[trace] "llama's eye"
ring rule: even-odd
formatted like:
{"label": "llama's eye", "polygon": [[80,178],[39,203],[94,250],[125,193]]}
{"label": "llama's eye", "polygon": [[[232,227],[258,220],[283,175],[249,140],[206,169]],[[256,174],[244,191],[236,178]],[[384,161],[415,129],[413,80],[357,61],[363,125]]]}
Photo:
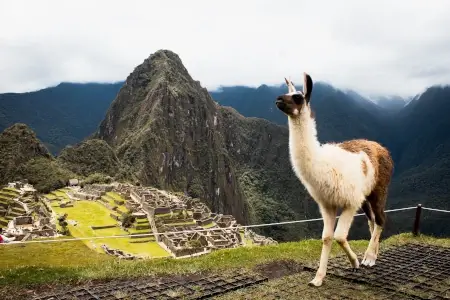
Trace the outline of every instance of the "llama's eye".
{"label": "llama's eye", "polygon": [[303,100],[303,99],[302,95],[298,94],[294,94],[292,97],[293,101],[298,105],[302,104]]}

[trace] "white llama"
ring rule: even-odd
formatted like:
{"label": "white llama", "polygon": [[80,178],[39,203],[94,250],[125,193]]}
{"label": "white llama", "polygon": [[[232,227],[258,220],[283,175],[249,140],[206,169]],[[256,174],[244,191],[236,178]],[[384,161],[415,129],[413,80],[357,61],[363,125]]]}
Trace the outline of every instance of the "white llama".
{"label": "white llama", "polygon": [[337,210],[342,209],[334,235],[335,239],[346,253],[354,269],[360,268],[357,256],[350,247],[347,238],[354,216],[361,207],[368,219],[371,238],[363,259],[362,264],[366,266],[373,266],[377,258],[379,247],[379,240],[385,221],[385,215],[384,211],[389,183],[390,183],[393,169],[393,162],[388,150],[376,142],[361,139],[348,141],[340,143],[331,143],[321,144],[317,138],[316,123],[309,103],[313,86],[312,78],[304,72],[304,79],[303,92],[296,90],[292,82],[285,79],[288,86],[288,93],[277,97],[276,106],[288,116],[289,132],[289,145],[290,159],[295,173],[319,207],[324,223],[322,238],[323,243],[319,266],[315,278],[308,284],[316,286],[321,286],[326,273],[329,255],[333,239],[333,233],[336,221]]}

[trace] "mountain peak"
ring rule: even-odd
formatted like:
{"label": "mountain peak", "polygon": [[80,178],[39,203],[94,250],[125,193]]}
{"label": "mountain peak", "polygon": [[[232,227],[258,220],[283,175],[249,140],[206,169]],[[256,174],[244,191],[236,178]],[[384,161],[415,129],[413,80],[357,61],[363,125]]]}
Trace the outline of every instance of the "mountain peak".
{"label": "mountain peak", "polygon": [[148,86],[150,84],[159,84],[163,83],[172,84],[192,82],[193,80],[184,66],[179,56],[171,50],[159,50],[153,53],[134,69],[127,79],[125,85],[132,88],[140,88]]}
{"label": "mountain peak", "polygon": [[40,142],[31,128],[24,124],[20,123],[16,123],[0,133],[0,184],[4,184],[11,180],[16,179],[21,166],[25,163],[34,158],[52,158],[45,146]]}

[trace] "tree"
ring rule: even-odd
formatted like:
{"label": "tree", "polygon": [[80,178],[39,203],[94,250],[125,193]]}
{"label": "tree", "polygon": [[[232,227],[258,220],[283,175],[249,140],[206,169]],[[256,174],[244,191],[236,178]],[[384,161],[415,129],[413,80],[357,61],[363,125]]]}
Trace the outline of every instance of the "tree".
{"label": "tree", "polygon": [[133,216],[131,211],[128,212],[122,215],[121,222],[123,227],[126,228],[130,228],[132,226],[135,221],[135,216]]}
{"label": "tree", "polygon": [[65,214],[58,217],[58,222],[61,227],[61,232],[63,235],[67,235],[69,234],[68,223],[66,220],[67,220],[68,215],[66,212]]}

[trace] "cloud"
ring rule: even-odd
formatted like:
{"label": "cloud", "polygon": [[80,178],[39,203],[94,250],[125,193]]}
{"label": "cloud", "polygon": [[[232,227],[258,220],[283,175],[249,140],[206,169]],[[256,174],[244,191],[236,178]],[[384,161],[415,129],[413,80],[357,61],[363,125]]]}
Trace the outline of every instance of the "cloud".
{"label": "cloud", "polygon": [[340,88],[350,88],[364,94],[386,94],[413,95],[434,84],[447,84],[450,77],[450,36],[446,31],[450,26],[450,2],[445,0],[415,1],[364,1],[286,0],[206,1],[202,0],[188,1],[175,0],[171,1],[89,1],[83,0],[49,1],[0,0],[0,92],[22,92],[54,85],[62,81],[84,82],[89,81],[122,81],[133,69],[152,53],[160,49],[170,49],[178,54],[193,77],[209,89],[224,85],[244,84],[253,85],[281,83],[284,76],[292,76],[293,82],[299,82],[304,71],[309,72],[314,79],[328,82]]}

